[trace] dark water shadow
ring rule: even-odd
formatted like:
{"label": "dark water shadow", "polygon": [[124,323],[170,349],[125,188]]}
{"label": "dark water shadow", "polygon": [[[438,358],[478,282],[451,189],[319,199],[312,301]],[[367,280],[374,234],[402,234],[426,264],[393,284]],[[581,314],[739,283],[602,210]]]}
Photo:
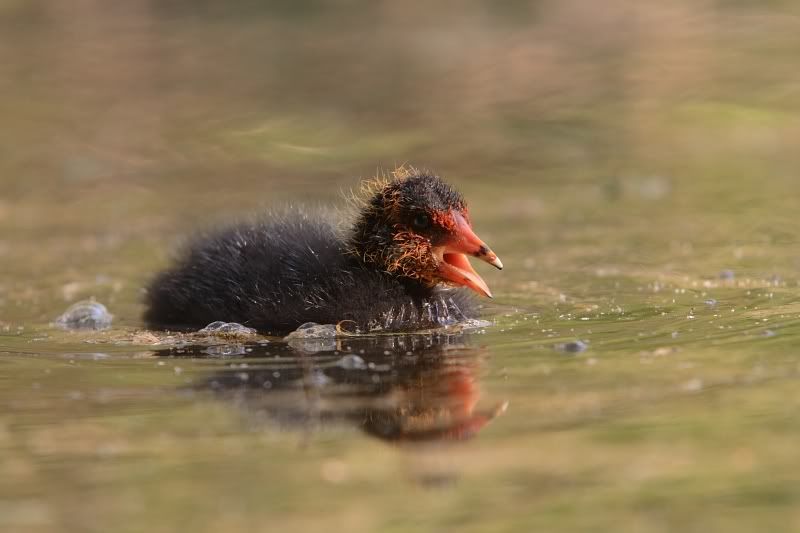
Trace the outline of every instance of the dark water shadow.
{"label": "dark water shadow", "polygon": [[196,380],[192,390],[212,392],[217,398],[232,403],[256,425],[310,434],[324,427],[347,426],[356,427],[369,435],[388,442],[403,443],[465,440],[471,438],[507,407],[504,401],[487,408],[479,407],[481,370],[486,361],[487,349],[473,345],[468,334],[447,335],[433,334],[341,338],[337,339],[300,339],[262,344],[227,344],[215,346],[189,346],[159,352],[159,356],[188,357],[196,359],[225,359],[226,366]]}

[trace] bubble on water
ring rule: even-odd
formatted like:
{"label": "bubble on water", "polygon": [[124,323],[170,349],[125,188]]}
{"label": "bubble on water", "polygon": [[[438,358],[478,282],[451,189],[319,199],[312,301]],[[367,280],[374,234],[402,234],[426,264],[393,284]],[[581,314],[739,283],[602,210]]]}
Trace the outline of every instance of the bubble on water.
{"label": "bubble on water", "polygon": [[226,336],[249,336],[254,335],[258,332],[255,329],[247,327],[241,324],[234,322],[215,321],[198,331],[198,333],[202,334]]}
{"label": "bubble on water", "polygon": [[283,340],[289,343],[290,347],[309,353],[315,353],[327,351],[335,351],[337,347],[336,342],[336,338],[338,333],[336,324],[320,324],[309,322],[300,326],[294,331],[288,334]]}
{"label": "bubble on water", "polygon": [[322,338],[310,338],[306,339],[302,338],[298,338],[288,341],[288,345],[292,348],[299,351],[310,354],[335,351],[336,347],[336,340],[333,338],[328,339]]}
{"label": "bubble on water", "polygon": [[71,305],[64,313],[55,320],[54,324],[61,328],[70,330],[85,329],[99,330],[109,328],[111,324],[113,317],[104,305],[93,300],[84,300]]}
{"label": "bubble on water", "polygon": [[589,347],[587,342],[581,340],[577,340],[564,343],[560,343],[555,345],[555,349],[562,352],[569,353],[579,353],[585,351]]}
{"label": "bubble on water", "polygon": [[242,355],[246,353],[244,345],[238,344],[225,344],[223,345],[210,346],[204,350],[206,354],[213,356],[220,356],[224,357]]}
{"label": "bubble on water", "polygon": [[336,365],[344,369],[350,370],[359,369],[363,369],[368,368],[363,358],[353,354],[350,354],[339,359],[336,363]]}
{"label": "bubble on water", "polygon": [[478,329],[488,327],[492,325],[492,322],[486,320],[470,318],[466,318],[458,324],[463,330]]}
{"label": "bubble on water", "polygon": [[317,387],[321,387],[329,385],[334,381],[326,375],[322,370],[318,370],[311,373],[309,377],[310,383]]}
{"label": "bubble on water", "polygon": [[319,324],[312,322],[307,322],[298,327],[296,330],[288,334],[284,339],[286,341],[294,339],[314,339],[335,338],[337,335],[337,329],[335,324]]}

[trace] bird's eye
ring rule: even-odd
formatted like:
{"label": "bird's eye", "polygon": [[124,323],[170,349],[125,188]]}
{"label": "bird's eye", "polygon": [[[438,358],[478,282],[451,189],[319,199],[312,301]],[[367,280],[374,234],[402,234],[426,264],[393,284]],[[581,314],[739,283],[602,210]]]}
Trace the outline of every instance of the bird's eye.
{"label": "bird's eye", "polygon": [[427,229],[430,224],[430,219],[425,213],[421,213],[416,215],[413,221],[413,224],[416,229]]}

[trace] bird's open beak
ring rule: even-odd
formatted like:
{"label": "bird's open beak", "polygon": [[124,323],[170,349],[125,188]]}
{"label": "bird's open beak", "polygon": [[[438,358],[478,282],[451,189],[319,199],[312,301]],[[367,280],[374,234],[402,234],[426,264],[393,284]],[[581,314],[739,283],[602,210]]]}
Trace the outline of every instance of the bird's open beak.
{"label": "bird's open beak", "polygon": [[467,255],[476,257],[500,269],[504,268],[502,263],[495,253],[473,232],[468,222],[460,213],[452,211],[453,228],[449,240],[433,249],[438,261],[437,275],[443,280],[455,285],[467,287],[480,294],[491,298],[492,294],[486,283],[470,265]]}

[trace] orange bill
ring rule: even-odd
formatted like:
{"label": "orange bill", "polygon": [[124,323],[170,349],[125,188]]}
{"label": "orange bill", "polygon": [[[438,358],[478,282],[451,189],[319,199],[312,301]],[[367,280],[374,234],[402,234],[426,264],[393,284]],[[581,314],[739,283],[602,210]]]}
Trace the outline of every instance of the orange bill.
{"label": "orange bill", "polygon": [[435,249],[439,260],[438,273],[440,278],[454,285],[467,287],[480,294],[491,298],[492,294],[486,283],[470,265],[467,255],[476,257],[500,269],[504,268],[502,263],[495,253],[475,234],[467,221],[460,213],[454,211],[450,213],[453,222],[451,236],[445,243]]}

